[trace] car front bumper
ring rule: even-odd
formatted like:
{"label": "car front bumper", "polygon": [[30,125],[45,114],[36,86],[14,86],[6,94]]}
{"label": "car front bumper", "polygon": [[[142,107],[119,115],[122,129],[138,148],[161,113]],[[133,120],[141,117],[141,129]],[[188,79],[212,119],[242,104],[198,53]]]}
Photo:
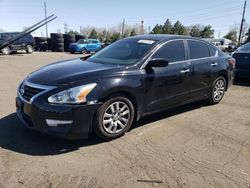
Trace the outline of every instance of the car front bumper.
{"label": "car front bumper", "polygon": [[100,104],[87,105],[87,104],[84,105],[68,106],[44,105],[44,106],[34,103],[30,104],[26,102],[19,97],[16,97],[16,107],[17,115],[24,125],[30,129],[57,136],[67,139],[78,139],[87,138],[92,131],[92,122],[96,111]]}

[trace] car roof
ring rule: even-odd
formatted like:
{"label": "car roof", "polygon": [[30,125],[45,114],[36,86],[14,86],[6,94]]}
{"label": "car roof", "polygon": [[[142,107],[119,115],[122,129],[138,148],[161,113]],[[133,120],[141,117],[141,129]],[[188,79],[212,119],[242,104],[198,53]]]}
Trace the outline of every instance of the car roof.
{"label": "car roof", "polygon": [[0,34],[19,34],[21,32],[3,32],[1,33]]}
{"label": "car roof", "polygon": [[189,36],[179,35],[163,34],[149,34],[147,35],[140,35],[131,37],[129,38],[134,38],[140,40],[140,39],[151,40],[164,41],[178,39],[191,39],[202,40],[199,38],[197,38]]}

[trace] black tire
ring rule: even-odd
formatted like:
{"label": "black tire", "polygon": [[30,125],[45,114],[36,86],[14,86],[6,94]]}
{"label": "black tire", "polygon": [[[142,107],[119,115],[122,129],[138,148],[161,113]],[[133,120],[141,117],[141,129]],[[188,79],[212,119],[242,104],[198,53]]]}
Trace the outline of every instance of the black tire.
{"label": "black tire", "polygon": [[65,39],[72,39],[70,38],[75,39],[75,35],[73,34],[64,34],[63,37]]}
{"label": "black tire", "polygon": [[213,105],[214,104],[218,104],[222,99],[225,93],[227,84],[226,79],[222,76],[220,76],[216,78],[213,83],[212,86],[210,93],[210,98],[209,96],[208,102]]}
{"label": "black tire", "polygon": [[83,54],[87,54],[88,52],[86,48],[82,48],[81,53]]}
{"label": "black tire", "polygon": [[53,43],[64,43],[64,38],[54,38],[52,39]]}
{"label": "black tire", "polygon": [[53,39],[49,38],[47,40],[47,50],[52,50],[52,40]]}
{"label": "black tire", "polygon": [[32,54],[34,50],[32,45],[27,45],[26,48],[26,53],[28,54]]}
{"label": "black tire", "polygon": [[1,53],[4,55],[9,55],[11,52],[10,48],[8,46],[6,47],[2,49],[1,48]]}
{"label": "black tire", "polygon": [[76,42],[75,39],[65,39],[64,42],[67,43],[72,43]]}
{"label": "black tire", "polygon": [[50,34],[51,38],[63,38],[63,34],[59,33],[52,33]]}
{"label": "black tire", "polygon": [[42,42],[46,42],[47,40],[47,38],[45,37],[34,37],[35,42],[37,43]]}
{"label": "black tire", "polygon": [[[110,140],[123,136],[130,128],[133,122],[135,113],[134,111],[134,107],[132,103],[127,97],[121,95],[117,95],[112,97],[111,97],[102,104],[100,108],[97,110],[93,127],[94,132],[97,136],[106,140]],[[119,117],[114,117],[119,119],[114,121],[114,125],[112,121],[112,126],[109,130],[112,132],[112,128],[116,126],[116,128],[113,133],[107,131],[108,127],[104,126],[108,124],[104,124],[105,119],[104,114],[107,114],[108,110],[111,110],[110,106],[118,102],[122,105],[123,104],[125,104],[126,108],[125,107],[126,113],[128,109],[129,111],[128,121],[125,124],[123,128],[119,125],[118,125],[118,121],[121,123],[124,116],[120,117],[122,114],[119,115]],[[122,111],[117,110],[117,107],[115,107],[112,109],[117,111],[112,114],[116,113],[117,114],[111,116],[117,116],[118,113],[120,113],[124,112]],[[121,129],[116,133],[117,130],[119,126],[120,126]],[[121,106],[120,110],[123,108]]]}
{"label": "black tire", "polygon": [[64,43],[52,43],[52,47],[55,48],[57,48],[64,47]]}
{"label": "black tire", "polygon": [[56,52],[64,52],[64,47],[56,47],[58,48],[53,48],[53,50],[51,51]]}
{"label": "black tire", "polygon": [[76,42],[77,41],[81,39],[86,39],[87,37],[83,35],[75,35]]}

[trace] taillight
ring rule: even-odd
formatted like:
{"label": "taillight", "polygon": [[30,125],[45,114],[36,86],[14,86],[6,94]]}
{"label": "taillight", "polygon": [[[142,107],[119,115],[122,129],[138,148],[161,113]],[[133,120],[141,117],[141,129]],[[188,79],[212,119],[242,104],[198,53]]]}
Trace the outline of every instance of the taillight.
{"label": "taillight", "polygon": [[234,68],[235,68],[236,60],[235,58],[229,58],[228,60],[228,64],[232,66]]}

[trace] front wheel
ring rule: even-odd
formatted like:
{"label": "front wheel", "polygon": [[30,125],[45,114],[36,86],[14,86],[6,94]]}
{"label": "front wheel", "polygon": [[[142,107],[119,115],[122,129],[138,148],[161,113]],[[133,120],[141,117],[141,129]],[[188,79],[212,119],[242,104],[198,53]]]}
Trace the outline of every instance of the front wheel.
{"label": "front wheel", "polygon": [[11,52],[10,48],[8,47],[6,47],[2,49],[1,52],[1,53],[5,55],[9,55]]}
{"label": "front wheel", "polygon": [[213,83],[210,95],[209,102],[211,104],[215,104],[219,103],[222,99],[224,95],[226,88],[226,81],[224,77],[223,76],[219,76]]}
{"label": "front wheel", "polygon": [[134,116],[134,109],[133,105],[129,99],[125,97],[121,96],[117,96],[109,99],[105,102],[102,105],[97,111],[96,118],[96,120],[93,126],[96,135],[106,140],[109,140],[117,138],[123,135],[128,131],[131,126],[133,122]]}

